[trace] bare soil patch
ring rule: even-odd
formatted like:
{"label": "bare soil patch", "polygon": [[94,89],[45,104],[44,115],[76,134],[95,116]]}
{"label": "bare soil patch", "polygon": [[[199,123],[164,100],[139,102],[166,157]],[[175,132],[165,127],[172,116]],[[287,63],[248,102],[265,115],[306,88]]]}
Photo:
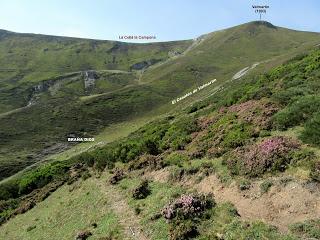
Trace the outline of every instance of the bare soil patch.
{"label": "bare soil patch", "polygon": [[296,180],[291,181],[285,184],[281,183],[281,179],[272,179],[275,183],[267,193],[262,194],[260,188],[261,180],[253,182],[251,188],[245,191],[240,191],[234,182],[229,186],[224,186],[216,176],[212,175],[202,180],[199,184],[194,184],[194,188],[203,193],[213,193],[217,202],[224,202],[228,201],[234,204],[242,218],[245,220],[261,220],[267,223],[278,227],[280,231],[285,232],[287,231],[289,226],[292,224],[310,219],[314,219],[320,217],[320,186],[313,186],[313,189],[308,188],[305,184]]}

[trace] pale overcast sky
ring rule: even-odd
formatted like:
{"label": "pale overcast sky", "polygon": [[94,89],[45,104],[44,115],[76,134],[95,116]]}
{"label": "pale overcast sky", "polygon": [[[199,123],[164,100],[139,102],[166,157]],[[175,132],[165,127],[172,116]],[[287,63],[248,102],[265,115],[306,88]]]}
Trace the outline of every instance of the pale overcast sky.
{"label": "pale overcast sky", "polygon": [[99,39],[118,40],[120,35],[155,35],[158,41],[178,40],[194,38],[202,34],[259,19],[252,8],[253,4],[268,4],[270,8],[263,19],[276,25],[294,29],[320,32],[320,0],[211,0],[86,0],[0,0],[0,29],[4,29],[17,32],[25,32]]}

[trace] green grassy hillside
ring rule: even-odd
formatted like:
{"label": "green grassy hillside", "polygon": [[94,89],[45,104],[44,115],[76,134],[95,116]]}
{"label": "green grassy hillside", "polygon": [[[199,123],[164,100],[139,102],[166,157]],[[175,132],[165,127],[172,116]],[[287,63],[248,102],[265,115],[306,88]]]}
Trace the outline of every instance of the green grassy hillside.
{"label": "green grassy hillside", "polygon": [[[239,79],[226,82],[223,87],[212,96],[147,124],[132,133],[127,137],[106,145],[64,160],[48,163],[0,185],[1,200],[0,204],[2,225],[0,229],[0,237],[12,239],[37,239],[46,238],[48,232],[53,239],[69,239],[86,232],[88,239],[168,239],[172,240],[187,239],[255,239],[278,239],[320,239],[319,217],[320,159],[319,103],[320,47],[314,47],[303,54],[299,54],[276,67],[261,74],[251,74]],[[85,220],[80,221],[81,216],[85,216]],[[92,203],[97,207],[93,210]],[[22,227],[17,231],[17,225]]]}
{"label": "green grassy hillside", "polygon": [[[105,125],[125,119],[127,114],[123,114],[123,110],[109,117],[105,117],[109,109],[115,108],[112,103],[98,104],[92,108],[84,106],[93,104],[85,97],[114,92],[124,88],[139,85],[137,73],[141,67],[145,67],[156,62],[165,60],[173,54],[178,54],[182,52],[190,45],[191,41],[186,41],[144,44],[134,44],[110,41],[102,41],[30,34],[20,34],[0,30],[0,105],[1,137],[2,141],[0,146],[1,158],[1,178],[10,175],[20,169],[43,158],[47,154],[56,153],[68,145],[66,139],[69,133],[85,135],[85,131],[91,136]],[[85,78],[85,71],[95,69],[94,85],[86,87]],[[102,95],[108,98],[113,98],[113,95]],[[78,120],[84,123],[79,125]]]}
{"label": "green grassy hillside", "polygon": [[51,74],[60,73],[58,74],[93,69],[108,69],[129,70],[133,68],[138,68],[134,64],[153,59],[157,61],[167,59],[169,55],[174,53],[178,54],[183,52],[191,42],[190,40],[185,41],[141,44],[128,43],[122,42],[97,40],[62,37],[43,35],[15,33],[1,30],[0,35],[1,46],[0,47],[1,56],[0,61],[2,71],[25,72],[24,77],[18,80],[22,82],[30,81],[34,82],[45,79]]}
{"label": "green grassy hillside", "polygon": [[[123,70],[128,71],[132,69],[136,69],[137,64],[143,66],[159,61],[166,60],[170,55],[174,53],[178,54],[184,51],[191,43],[191,41],[168,42],[164,43],[136,44],[125,43],[123,42],[93,40],[30,34],[21,34],[0,30],[0,64],[1,108],[0,112],[5,112],[14,108],[25,106],[27,102],[32,87],[41,81],[48,80],[69,73],[94,69],[97,70]],[[12,94],[19,95],[19,98],[15,98]]]}
{"label": "green grassy hillside", "polygon": [[[144,116],[157,115],[179,109],[184,104],[196,100],[216,87],[221,86],[240,70],[255,63],[267,61],[271,65],[284,60],[317,44],[320,40],[319,34],[289,30],[277,27],[265,22],[253,22],[232,28],[205,35],[194,41],[146,44],[130,44],[114,42],[19,34],[4,32],[1,36],[0,47],[4,53],[1,61],[7,70],[2,71],[1,83],[4,87],[0,92],[1,104],[7,108],[0,116],[1,156],[1,178],[6,177],[31,164],[40,160],[45,156],[70,147],[66,140],[69,135],[84,136],[92,136],[98,133],[106,126]],[[218,80],[207,89],[180,104],[171,105],[171,100],[215,78]],[[93,69],[93,81],[86,77],[87,69]],[[115,63],[111,67],[109,57],[116,57]],[[141,62],[146,62],[142,71],[138,70]],[[269,66],[258,68],[263,71]],[[150,60],[154,64],[148,68]],[[162,60],[157,62],[150,59]]]}

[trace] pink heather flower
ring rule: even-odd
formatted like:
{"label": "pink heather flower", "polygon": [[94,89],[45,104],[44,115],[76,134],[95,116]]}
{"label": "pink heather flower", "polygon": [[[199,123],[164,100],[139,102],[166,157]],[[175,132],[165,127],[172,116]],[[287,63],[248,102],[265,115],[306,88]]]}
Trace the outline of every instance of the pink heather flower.
{"label": "pink heather flower", "polygon": [[[235,152],[237,156],[236,158],[243,163],[243,168],[244,172],[254,175],[259,174],[271,168],[275,162],[279,160],[283,162],[283,166],[290,160],[288,154],[293,150],[299,147],[298,143],[286,137],[276,136],[263,140],[261,143],[248,146],[244,148],[237,149]],[[230,160],[230,166],[233,166]]]}
{"label": "pink heather flower", "polygon": [[297,147],[297,144],[283,137],[274,137],[265,140],[259,144],[258,148],[261,154],[270,155],[270,154],[285,153],[289,152],[292,149]]}
{"label": "pink heather flower", "polygon": [[192,215],[196,214],[200,214],[204,209],[206,205],[206,202],[201,201],[199,198],[191,195],[181,195],[181,196],[172,202],[167,205],[162,211],[163,217],[169,220],[174,218],[178,213],[182,213],[182,215],[186,217]]}

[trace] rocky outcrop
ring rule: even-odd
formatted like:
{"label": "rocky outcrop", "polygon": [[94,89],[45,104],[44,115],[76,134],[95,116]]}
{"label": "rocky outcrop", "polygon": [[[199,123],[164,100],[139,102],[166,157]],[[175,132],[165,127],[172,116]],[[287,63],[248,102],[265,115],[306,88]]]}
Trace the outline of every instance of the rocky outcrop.
{"label": "rocky outcrop", "polygon": [[91,70],[89,71],[87,71],[83,72],[84,80],[84,85],[86,90],[94,87],[96,79],[98,79],[98,75],[95,71]]}
{"label": "rocky outcrop", "polygon": [[148,60],[136,63],[130,66],[130,70],[141,70],[146,68],[150,66],[155,64],[156,63],[161,61],[161,59],[150,59]]}
{"label": "rocky outcrop", "polygon": [[61,85],[62,85],[62,81],[68,79],[76,77],[80,74],[78,73],[71,73],[71,74],[60,76],[46,80],[44,80],[40,82],[36,85],[32,87],[29,96],[29,100],[27,104],[27,106],[31,106],[31,105],[35,104],[38,97],[38,94],[48,91],[49,91],[52,93],[53,93],[60,89]]}

